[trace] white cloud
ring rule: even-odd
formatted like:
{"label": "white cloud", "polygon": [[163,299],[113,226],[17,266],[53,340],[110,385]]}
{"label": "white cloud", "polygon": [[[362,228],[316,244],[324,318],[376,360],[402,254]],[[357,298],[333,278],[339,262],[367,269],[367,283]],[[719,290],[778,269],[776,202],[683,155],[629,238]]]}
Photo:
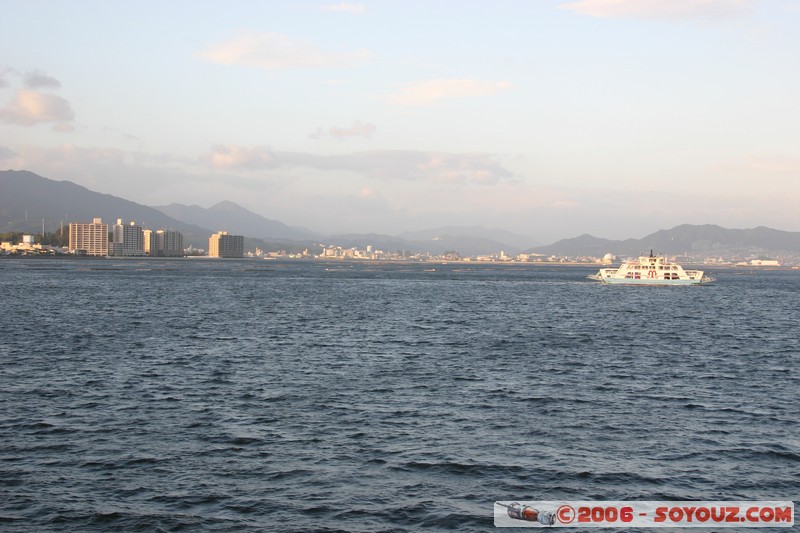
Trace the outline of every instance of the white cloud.
{"label": "white cloud", "polygon": [[224,43],[213,45],[206,51],[199,53],[199,56],[217,64],[243,66],[268,70],[276,70],[297,68],[340,67],[349,66],[369,58],[370,54],[365,50],[349,52],[331,52],[323,50],[310,43],[294,41],[284,35],[276,33],[259,33],[255,34],[245,34]]}
{"label": "white cloud", "polygon": [[18,155],[16,152],[6,147],[2,146],[0,146],[0,160],[5,160],[10,159]]}
{"label": "white cloud", "polygon": [[794,188],[800,183],[800,157],[780,154],[755,154],[745,156],[736,160],[713,166],[712,170],[748,182],[758,181],[760,182],[769,181],[772,186],[780,184]]}
{"label": "white cloud", "polygon": [[378,191],[370,187],[363,187],[359,193],[358,196],[362,198],[372,199],[381,197]]}
{"label": "white cloud", "polygon": [[714,20],[738,17],[750,13],[754,4],[753,0],[578,0],[561,5],[562,8],[582,14],[600,18],[628,18],[678,20]]}
{"label": "white cloud", "polygon": [[8,79],[8,75],[20,75],[15,69],[8,67],[0,68],[0,89],[12,86]]}
{"label": "white cloud", "polygon": [[211,150],[211,154],[205,159],[210,162],[212,167],[219,169],[236,169],[253,170],[273,167],[277,166],[277,156],[267,147],[260,146],[252,147],[244,147],[232,145],[214,145]]}
{"label": "white cloud", "polygon": [[408,83],[397,92],[389,95],[386,100],[392,104],[412,106],[420,106],[429,105],[444,100],[489,95],[509,88],[511,84],[505,81],[493,82],[470,79],[441,79]]}
{"label": "white cloud", "polygon": [[50,88],[60,88],[61,84],[58,80],[38,70],[26,73],[24,77],[24,81],[25,87],[29,89]]}
{"label": "white cloud", "polygon": [[112,149],[86,148],[68,144],[48,148],[33,146],[24,146],[18,149],[15,155],[17,165],[21,168],[25,168],[37,171],[44,169],[48,174],[44,174],[47,178],[51,174],[57,174],[66,169],[80,173],[100,167],[121,165],[125,159],[125,154],[118,150]]}
{"label": "white cloud", "polygon": [[[196,159],[188,161],[169,155],[67,145],[49,148],[8,145],[0,148],[0,159],[5,168],[27,169],[52,179],[67,179],[99,192],[111,194],[149,205],[163,205],[174,202],[210,205],[226,198],[288,223],[320,228],[324,233],[349,232],[394,232],[453,224],[501,227],[530,235],[544,243],[588,232],[598,237],[617,238],[642,237],[651,232],[685,223],[713,223],[728,227],[752,227],[762,225],[796,231],[800,222],[795,205],[799,180],[793,179],[798,163],[796,156],[758,156],[753,163],[781,177],[781,187],[771,185],[756,193],[735,187],[687,195],[683,192],[596,189],[586,190],[550,187],[532,180],[517,179],[490,154],[395,151],[368,151],[332,156],[274,151],[266,147],[214,147],[219,167],[212,167],[212,157],[205,157],[201,168]],[[491,187],[480,186],[491,176],[497,181]],[[630,219],[647,221],[631,230]],[[248,166],[260,168],[261,172],[240,170]]]}
{"label": "white cloud", "polygon": [[53,125],[51,129],[56,132],[65,133],[70,133],[76,131],[73,125],[67,122],[61,122]]}
{"label": "white cloud", "polygon": [[154,154],[127,151],[110,148],[87,147],[66,144],[52,147],[43,147],[30,145],[14,147],[15,153],[2,161],[6,168],[26,169],[51,179],[72,181],[97,192],[111,194],[148,205],[159,205],[163,203],[213,200],[219,201],[221,195],[234,188],[236,179],[217,174],[211,177],[196,167],[196,161],[189,161],[167,154]]}
{"label": "white cloud", "polygon": [[48,94],[30,90],[19,90],[9,104],[4,108],[0,109],[0,122],[24,126],[31,126],[41,123],[55,123],[54,127],[55,131],[72,131],[70,123],[74,118],[74,114],[68,101],[56,95]]}
{"label": "white cloud", "polygon": [[316,132],[310,135],[310,138],[315,139],[320,139],[326,136],[339,140],[341,140],[352,137],[356,137],[371,138],[376,130],[376,125],[369,123],[363,123],[360,121],[356,121],[349,127],[342,128],[340,127],[331,127],[326,133],[319,127]]}
{"label": "white cloud", "polygon": [[504,180],[513,180],[516,176],[490,155],[479,153],[452,153],[403,150],[376,150],[337,155],[321,155],[308,153],[272,151],[267,147],[244,147],[232,145],[222,146],[213,146],[210,154],[201,159],[217,169],[236,170],[259,170],[283,168],[311,168],[326,171],[343,171],[361,174],[372,178],[394,180],[423,180],[442,183],[492,184]]}
{"label": "white cloud", "polygon": [[327,5],[322,8],[326,11],[337,12],[344,12],[349,13],[360,14],[366,11],[365,5],[359,4],[353,4],[351,3],[344,2],[336,4]]}

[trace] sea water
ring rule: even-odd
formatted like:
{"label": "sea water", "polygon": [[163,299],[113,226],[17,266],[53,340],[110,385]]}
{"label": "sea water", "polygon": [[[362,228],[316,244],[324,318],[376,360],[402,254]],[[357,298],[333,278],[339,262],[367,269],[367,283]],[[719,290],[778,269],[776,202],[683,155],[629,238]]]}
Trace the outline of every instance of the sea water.
{"label": "sea water", "polygon": [[0,260],[0,527],[5,531],[392,531],[435,530],[484,531],[492,528],[495,500],[796,500],[800,489],[800,271],[717,270],[715,285],[690,287],[608,286],[584,279],[597,268],[528,265],[376,263],[233,260],[10,260]]}

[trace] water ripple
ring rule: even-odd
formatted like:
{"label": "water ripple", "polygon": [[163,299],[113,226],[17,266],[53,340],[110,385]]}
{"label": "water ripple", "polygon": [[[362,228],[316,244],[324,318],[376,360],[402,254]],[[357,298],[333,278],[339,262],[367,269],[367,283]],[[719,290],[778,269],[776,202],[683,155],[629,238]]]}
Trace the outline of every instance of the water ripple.
{"label": "water ripple", "polygon": [[800,354],[796,346],[800,281],[795,272],[772,271],[746,277],[720,271],[717,286],[666,290],[604,286],[585,282],[583,268],[440,265],[432,272],[419,265],[271,263],[267,269],[252,261],[53,261],[4,261],[0,286],[12,312],[0,313],[0,325],[6,334],[0,346],[0,529],[7,531],[175,531],[182,530],[379,531],[438,530],[483,531],[492,527],[492,503],[504,499],[790,499],[800,492],[800,449],[797,442]]}

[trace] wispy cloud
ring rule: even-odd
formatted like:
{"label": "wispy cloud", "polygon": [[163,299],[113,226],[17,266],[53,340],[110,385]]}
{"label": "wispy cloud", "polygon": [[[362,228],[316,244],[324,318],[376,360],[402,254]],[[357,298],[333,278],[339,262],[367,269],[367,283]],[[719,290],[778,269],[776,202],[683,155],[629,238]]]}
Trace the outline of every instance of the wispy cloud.
{"label": "wispy cloud", "polygon": [[50,89],[55,88],[61,88],[61,83],[56,79],[47,75],[44,72],[37,70],[26,73],[24,77],[24,84],[27,89],[37,89],[46,88]]}
{"label": "wispy cloud", "polygon": [[226,42],[213,45],[197,55],[216,64],[243,66],[268,70],[276,70],[298,68],[340,67],[349,66],[370,58],[370,53],[365,50],[346,52],[333,52],[324,50],[311,43],[293,40],[283,34],[275,33],[248,33]]}
{"label": "wispy cloud", "polygon": [[8,105],[0,110],[0,122],[24,126],[31,126],[41,123],[54,123],[55,131],[72,131],[71,123],[75,117],[69,102],[60,96],[40,92],[32,90],[18,90]]}
{"label": "wispy cloud", "polygon": [[341,12],[359,14],[366,12],[366,7],[361,4],[356,4],[343,2],[341,3],[333,4],[324,6],[322,9],[326,11],[335,12]]}
{"label": "wispy cloud", "polygon": [[19,146],[2,161],[6,168],[26,169],[52,179],[64,179],[78,183],[95,191],[111,194],[149,205],[159,205],[165,197],[181,201],[192,195],[200,197],[219,200],[223,185],[229,187],[234,180],[227,175],[206,176],[196,165],[196,161],[187,161],[180,157],[168,154],[153,154],[108,148],[77,146],[69,143],[58,146],[44,147],[32,145]]}
{"label": "wispy cloud", "polygon": [[376,130],[376,125],[369,123],[363,123],[360,121],[355,121],[352,126],[343,128],[339,127],[332,127],[325,131],[319,127],[316,132],[308,136],[313,139],[321,139],[329,136],[331,138],[341,140],[354,137],[371,138]]}
{"label": "wispy cloud", "polygon": [[735,160],[712,166],[712,170],[741,178],[750,181],[757,180],[761,182],[767,181],[774,185],[779,182],[786,186],[792,186],[800,181],[800,157],[773,153],[771,154],[755,154],[744,156]]}
{"label": "wispy cloud", "polygon": [[511,84],[505,81],[495,82],[471,79],[440,79],[414,82],[406,84],[398,91],[387,96],[387,101],[392,104],[410,106],[421,106],[430,105],[440,101],[446,100],[489,95],[509,88]]}
{"label": "wispy cloud", "polygon": [[10,67],[2,67],[0,70],[0,89],[12,86],[7,76],[11,75],[18,76],[19,72],[17,70]]}
{"label": "wispy cloud", "polygon": [[2,146],[0,146],[0,160],[5,160],[9,159],[18,155],[17,152],[14,151],[6,147]]}
{"label": "wispy cloud", "polygon": [[454,153],[402,150],[376,150],[337,155],[322,155],[299,152],[274,151],[265,146],[245,147],[230,145],[216,145],[202,160],[217,169],[232,170],[261,170],[282,168],[303,167],[331,171],[345,171],[357,173],[376,179],[401,180],[424,180],[441,183],[493,184],[503,180],[512,180],[516,177],[490,154],[476,153]]}
{"label": "wispy cloud", "polygon": [[752,13],[754,0],[579,0],[563,4],[561,7],[578,13],[600,18],[628,18],[674,20],[717,20],[735,18]]}
{"label": "wispy cloud", "polygon": [[218,169],[232,169],[255,170],[276,167],[278,164],[277,157],[273,151],[268,147],[262,146],[248,147],[244,147],[233,145],[216,145],[211,148],[211,153],[204,159],[210,162],[211,166]]}

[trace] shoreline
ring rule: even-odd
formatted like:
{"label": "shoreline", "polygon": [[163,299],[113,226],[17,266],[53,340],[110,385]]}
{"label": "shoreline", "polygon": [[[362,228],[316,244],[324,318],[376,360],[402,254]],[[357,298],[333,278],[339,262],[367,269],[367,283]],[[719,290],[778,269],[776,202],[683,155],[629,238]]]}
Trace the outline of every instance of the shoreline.
{"label": "shoreline", "polygon": [[[161,257],[139,256],[118,257],[112,256],[82,256],[65,254],[59,255],[10,255],[0,255],[0,261],[7,260],[19,260],[28,261],[32,260],[101,261],[174,261],[191,260],[253,262],[265,261],[270,262],[313,262],[329,264],[418,265],[488,266],[509,267],[515,266],[540,267],[561,267],[614,268],[614,264],[609,264],[569,261],[466,261],[410,259],[383,259],[377,260],[353,258],[328,258],[324,257],[292,258],[254,257],[232,258],[221,258],[204,256]],[[698,262],[685,262],[686,266],[708,270],[786,271],[799,270],[799,266],[788,265],[776,266],[766,266],[723,264],[709,264]]]}

